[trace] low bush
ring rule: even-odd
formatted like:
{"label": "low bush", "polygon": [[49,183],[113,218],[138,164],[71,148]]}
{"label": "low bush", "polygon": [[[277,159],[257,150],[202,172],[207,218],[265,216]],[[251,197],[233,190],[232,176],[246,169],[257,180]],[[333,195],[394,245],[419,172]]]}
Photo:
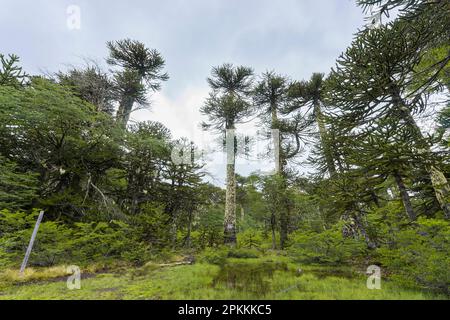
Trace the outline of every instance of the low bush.
{"label": "low bush", "polygon": [[207,248],[199,255],[198,260],[199,262],[212,264],[217,265],[224,265],[228,256],[230,249],[227,247],[218,247],[216,248]]}
{"label": "low bush", "polygon": [[[40,226],[29,260],[29,267],[48,267],[60,264],[69,264],[86,265],[97,262],[118,259],[139,265],[145,263],[149,256],[149,246],[137,238],[131,226],[123,222],[115,221],[106,222],[76,223],[70,226],[54,221],[43,221]],[[0,212],[0,268],[18,266],[23,258],[35,225],[37,210],[30,214],[19,212],[14,213],[4,210]]]}
{"label": "low bush", "polygon": [[413,287],[418,287],[429,290],[450,294],[450,223],[444,220],[420,218],[414,226],[398,232],[393,235],[391,241],[377,250],[378,258],[383,265],[388,269],[391,278],[399,282],[403,285]]}
{"label": "low bush", "polygon": [[257,258],[261,256],[260,252],[258,250],[254,249],[238,248],[234,248],[236,249],[232,249],[228,252],[228,256],[229,258],[248,259]]}
{"label": "low bush", "polygon": [[[7,267],[18,265],[23,258],[30,240],[38,213],[37,209],[29,214],[22,212],[11,212],[3,209],[0,213],[0,222],[2,235],[0,239],[0,264]],[[71,248],[72,231],[67,227],[54,221],[42,222],[31,253],[29,261],[29,266],[39,266],[44,267],[62,263],[70,256]]]}
{"label": "low bush", "polygon": [[335,264],[349,263],[359,258],[365,254],[366,248],[366,244],[362,241],[355,239],[343,237],[341,224],[337,224],[332,228],[319,233],[312,231],[299,231],[292,235],[290,248],[288,249],[289,255],[296,259],[297,261],[307,263],[316,263],[337,265]]}
{"label": "low bush", "polygon": [[248,229],[243,232],[238,234],[237,238],[239,246],[243,248],[257,248],[259,249],[263,243],[263,237],[261,232],[257,230],[253,229]]}

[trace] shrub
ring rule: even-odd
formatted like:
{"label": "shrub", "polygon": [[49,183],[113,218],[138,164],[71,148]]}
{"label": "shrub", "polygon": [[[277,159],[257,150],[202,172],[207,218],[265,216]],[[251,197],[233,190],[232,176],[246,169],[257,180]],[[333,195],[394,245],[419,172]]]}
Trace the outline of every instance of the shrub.
{"label": "shrub", "polygon": [[74,235],[73,245],[74,251],[74,258],[79,261],[88,262],[107,260],[119,257],[127,261],[137,264],[143,264],[148,257],[149,250],[148,246],[136,239],[131,226],[123,222],[113,220],[108,223],[104,222],[94,223],[77,223]]}
{"label": "shrub", "polygon": [[236,249],[232,249],[229,251],[227,256],[230,258],[247,259],[256,258],[260,257],[260,253],[255,249],[238,248]]}
{"label": "shrub", "polygon": [[196,224],[197,224],[196,229],[199,233],[193,241],[194,246],[198,248],[203,249],[207,247],[215,247],[220,246],[224,243],[223,236],[223,206],[214,206],[204,211],[202,211]]}
{"label": "shrub", "polygon": [[403,206],[400,202],[391,202],[384,206],[372,210],[366,215],[367,223],[367,231],[370,238],[373,241],[379,246],[384,245],[393,241],[392,236],[396,234],[410,224],[410,222],[405,213],[405,210]]}
{"label": "shrub", "polygon": [[450,225],[447,221],[435,219],[426,219],[422,218],[412,227],[401,231],[395,234],[391,243],[377,250],[379,261],[392,273],[391,278],[400,282],[405,286],[418,287],[448,294],[450,293],[450,259],[449,255],[450,249]]}
{"label": "shrub", "polygon": [[[53,221],[46,221],[41,223],[30,257],[29,266],[37,266],[46,267],[64,263],[85,265],[90,263],[110,260],[118,258],[134,264],[143,264],[149,258],[150,246],[136,237],[136,229],[126,223],[117,221],[105,222],[77,223],[71,226]],[[22,212],[12,213],[4,209],[0,214],[0,267],[7,267],[18,266],[23,258],[35,225],[37,210],[30,214]]]}
{"label": "shrub", "polygon": [[14,263],[15,254],[12,253],[7,251],[9,239],[3,238],[0,237],[0,269],[4,269],[6,268],[13,267]]}
{"label": "shrub", "polygon": [[217,265],[224,265],[228,256],[229,252],[229,248],[225,247],[220,247],[216,248],[206,248],[199,256],[199,260],[200,262],[212,264]]}
{"label": "shrub", "polygon": [[13,212],[9,210],[5,209],[0,211],[0,236],[2,236],[13,233],[17,231],[20,231],[30,227],[34,227],[39,211],[35,210],[31,213],[21,212],[23,211]]}
{"label": "shrub", "polygon": [[258,231],[254,229],[249,229],[239,234],[238,235],[238,243],[240,247],[247,248],[260,248],[263,242],[263,238],[261,232]]}
{"label": "shrub", "polygon": [[8,160],[0,155],[0,208],[17,209],[29,205],[36,196],[37,190],[37,174],[29,172],[24,173],[17,170],[17,164]]}
{"label": "shrub", "polygon": [[299,261],[307,263],[322,263],[335,265],[341,263],[348,263],[364,254],[366,246],[364,242],[355,239],[342,237],[342,224],[337,224],[332,228],[319,233],[312,231],[301,231],[295,233],[292,237],[292,245],[288,250],[289,254]]}
{"label": "shrub", "polygon": [[141,213],[136,217],[133,218],[133,224],[136,229],[135,231],[139,234],[142,240],[155,246],[161,248],[170,244],[171,242],[171,224],[167,223],[168,217],[164,210],[162,206],[157,204],[152,203],[148,203],[143,205],[141,209]]}
{"label": "shrub", "polygon": [[[0,258],[2,266],[10,266],[19,264],[23,258],[29,243],[35,224],[38,213],[37,209],[30,214],[19,212],[13,213],[3,209],[0,214],[0,222],[2,235],[1,239]],[[68,227],[53,221],[42,222],[30,256],[29,263],[30,266],[50,266],[65,261],[70,254],[71,250],[70,242],[72,237],[72,232]]]}

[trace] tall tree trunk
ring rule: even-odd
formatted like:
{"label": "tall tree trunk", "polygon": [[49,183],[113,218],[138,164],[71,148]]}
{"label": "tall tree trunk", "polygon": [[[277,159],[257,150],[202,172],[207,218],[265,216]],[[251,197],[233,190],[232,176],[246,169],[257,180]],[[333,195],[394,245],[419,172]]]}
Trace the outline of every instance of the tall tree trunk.
{"label": "tall tree trunk", "polygon": [[[284,170],[284,155],[281,144],[282,141],[281,132],[279,132],[278,139],[278,141],[274,141],[274,148],[276,148],[279,150],[274,150],[275,156],[275,161],[276,173],[279,174],[283,174]],[[271,102],[271,129],[274,130],[279,130],[278,119],[277,106],[275,102]]]}
{"label": "tall tree trunk", "polygon": [[[278,163],[275,165],[278,170],[277,174],[281,177],[282,181],[280,187],[281,201],[279,201],[280,223],[280,248],[284,249],[288,236],[289,214],[289,206],[288,199],[283,199],[287,189],[287,183],[286,179],[285,166],[286,156],[282,149],[282,137],[280,131],[279,139],[275,145],[279,149],[275,151],[278,155]],[[275,101],[271,101],[272,121],[272,129],[279,129],[278,122],[277,106]],[[274,238],[274,228],[273,231],[273,240]]]}
{"label": "tall tree trunk", "polygon": [[[450,186],[444,174],[440,170],[433,166],[427,165],[426,164],[425,169],[430,176],[431,181],[433,189],[434,189],[436,198],[440,206],[443,211],[446,218],[450,218],[450,205],[449,200],[450,190]],[[428,153],[431,154],[431,150],[430,146],[425,139],[420,129],[403,99],[401,97],[398,90],[394,90],[394,103],[397,107],[401,114],[403,119],[413,131],[417,138],[420,146]]]}
{"label": "tall tree trunk", "polygon": [[314,105],[314,111],[316,120],[319,130],[320,139],[326,162],[328,171],[331,177],[336,174],[336,168],[331,151],[328,140],[328,136],[324,121],[322,112],[320,106],[320,102],[315,100]]}
{"label": "tall tree trunk", "polygon": [[430,166],[430,173],[431,179],[435,192],[436,198],[441,206],[442,209],[446,218],[446,219],[450,219],[450,188],[447,180],[444,174],[439,170],[433,166]]}
{"label": "tall tree trunk", "polygon": [[394,175],[395,180],[399,189],[400,195],[407,214],[409,218],[412,222],[416,220],[416,215],[413,209],[408,192],[401,176],[398,171],[395,171],[393,175]]}
{"label": "tall tree trunk", "polygon": [[224,228],[224,240],[225,244],[236,245],[236,194],[235,171],[235,164],[227,164],[227,170],[226,193],[225,211]]}
{"label": "tall tree trunk", "polygon": [[[450,219],[450,204],[449,202],[450,186],[444,174],[440,170],[433,166],[427,165],[426,164],[425,168],[430,177],[432,184],[433,189],[437,200],[446,217]],[[408,110],[407,116],[407,121],[411,126],[417,135],[421,145],[423,145],[426,151],[431,154],[430,146],[426,142],[424,137],[420,129],[412,116]]]}
{"label": "tall tree trunk", "polygon": [[116,121],[122,128],[126,128],[128,122],[131,114],[134,103],[134,99],[130,97],[124,96],[126,97],[123,97],[119,105],[119,107],[116,114]]}

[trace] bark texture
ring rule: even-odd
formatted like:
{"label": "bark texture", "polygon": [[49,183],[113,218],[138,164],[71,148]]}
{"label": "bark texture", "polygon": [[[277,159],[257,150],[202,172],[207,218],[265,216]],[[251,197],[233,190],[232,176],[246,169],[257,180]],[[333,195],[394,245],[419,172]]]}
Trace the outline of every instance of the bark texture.
{"label": "bark texture", "polygon": [[236,245],[236,192],[235,169],[235,164],[227,164],[227,170],[226,193],[225,211],[224,226],[224,240],[225,244],[229,244]]}
{"label": "bark texture", "polygon": [[404,205],[406,213],[411,221],[415,221],[416,219],[416,215],[413,209],[407,189],[402,178],[400,174],[396,171],[394,174],[394,177],[399,190],[403,205]]}

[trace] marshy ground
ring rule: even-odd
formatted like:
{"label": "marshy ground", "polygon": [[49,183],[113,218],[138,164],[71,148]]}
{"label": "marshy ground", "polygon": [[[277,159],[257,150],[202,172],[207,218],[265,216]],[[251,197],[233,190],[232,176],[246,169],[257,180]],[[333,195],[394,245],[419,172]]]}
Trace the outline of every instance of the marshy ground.
{"label": "marshy ground", "polygon": [[367,277],[363,272],[345,267],[328,267],[317,265],[299,265],[286,257],[266,256],[267,257],[240,259],[230,258],[220,266],[206,263],[199,263],[169,267],[158,267],[152,263],[140,268],[119,268],[113,271],[96,270],[93,272],[85,269],[81,277],[81,289],[69,290],[67,286],[67,275],[64,267],[45,269],[29,269],[24,278],[20,278],[15,270],[7,270],[0,274],[0,299],[84,300],[98,299],[103,300],[149,300],[214,299],[225,300],[229,299],[284,300],[338,300],[361,299],[369,300],[438,299],[448,298],[400,287],[396,283],[383,279],[381,290],[369,290],[366,285]]}

